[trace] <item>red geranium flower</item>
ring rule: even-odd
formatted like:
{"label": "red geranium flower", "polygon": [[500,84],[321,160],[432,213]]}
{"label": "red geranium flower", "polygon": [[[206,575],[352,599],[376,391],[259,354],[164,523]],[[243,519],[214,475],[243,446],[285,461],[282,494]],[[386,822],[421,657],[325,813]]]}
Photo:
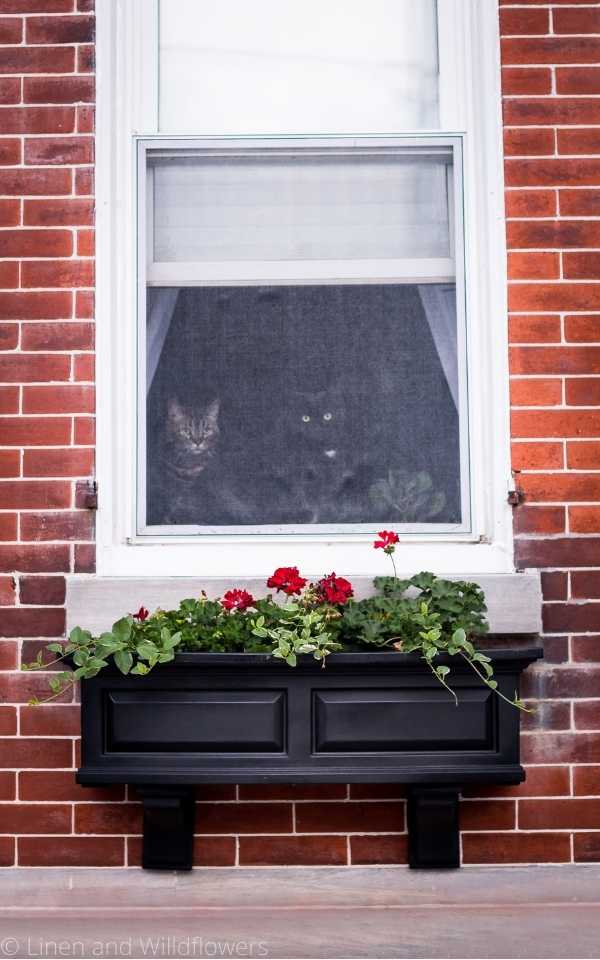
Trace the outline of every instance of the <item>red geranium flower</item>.
{"label": "red geranium flower", "polygon": [[399,542],[399,537],[395,532],[383,530],[378,533],[379,540],[374,541],[374,548],[382,548],[387,553],[394,553],[394,545]]}
{"label": "red geranium flower", "polygon": [[288,595],[299,594],[308,581],[300,575],[297,567],[280,567],[275,570],[273,574],[267,581],[267,587],[282,591]]}
{"label": "red geranium flower", "polygon": [[331,604],[345,604],[353,595],[353,589],[351,583],[346,579],[342,577],[337,577],[335,573],[331,574],[321,579],[316,586],[317,591],[322,600]]}
{"label": "red geranium flower", "polygon": [[251,593],[244,589],[231,589],[225,593],[221,601],[222,606],[229,611],[236,610],[243,611],[254,605],[255,601]]}
{"label": "red geranium flower", "polygon": [[142,605],[137,612],[132,614],[133,618],[141,622],[145,621],[150,615],[148,610]]}

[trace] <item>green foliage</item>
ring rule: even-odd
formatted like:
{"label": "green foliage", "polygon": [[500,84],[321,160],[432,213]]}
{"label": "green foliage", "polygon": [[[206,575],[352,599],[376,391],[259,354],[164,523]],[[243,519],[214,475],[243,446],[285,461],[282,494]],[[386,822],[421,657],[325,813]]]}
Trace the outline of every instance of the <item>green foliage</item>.
{"label": "green foliage", "polygon": [[285,615],[276,626],[267,627],[264,615],[260,615],[253,623],[253,634],[258,638],[271,641],[271,654],[276,658],[284,660],[289,666],[297,666],[297,654],[312,654],[313,658],[322,662],[325,667],[325,658],[332,652],[342,647],[333,638],[326,613],[318,609],[310,609],[299,603],[291,603],[284,608]]}
{"label": "green foliage", "polygon": [[369,498],[373,505],[379,509],[386,509],[396,522],[421,522],[435,518],[445,506],[446,497],[442,491],[435,491],[430,474],[424,471],[413,473],[402,470],[390,469],[384,478],[378,480],[369,488]]}

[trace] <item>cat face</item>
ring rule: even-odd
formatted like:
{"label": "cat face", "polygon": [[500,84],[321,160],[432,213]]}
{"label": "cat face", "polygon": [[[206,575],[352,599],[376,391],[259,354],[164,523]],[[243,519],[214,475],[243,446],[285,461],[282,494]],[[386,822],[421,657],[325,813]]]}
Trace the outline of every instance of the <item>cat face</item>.
{"label": "cat face", "polygon": [[286,433],[294,443],[301,457],[309,457],[311,461],[333,464],[339,460],[345,432],[346,409],[338,390],[313,392],[293,391],[287,399],[285,413]]}
{"label": "cat face", "polygon": [[212,401],[205,407],[200,409],[184,406],[176,399],[169,400],[166,424],[166,438],[165,461],[168,468],[183,479],[194,479],[205,469],[216,448],[219,432],[218,422],[220,403],[218,398]]}

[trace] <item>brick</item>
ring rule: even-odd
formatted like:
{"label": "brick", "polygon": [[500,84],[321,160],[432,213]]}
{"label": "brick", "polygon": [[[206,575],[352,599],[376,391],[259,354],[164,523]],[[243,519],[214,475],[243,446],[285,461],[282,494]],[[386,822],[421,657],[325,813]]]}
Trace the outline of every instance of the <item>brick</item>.
{"label": "brick", "polygon": [[600,532],[600,507],[596,506],[581,506],[577,507],[569,507],[569,526],[572,533],[585,534]]}
{"label": "brick", "polygon": [[72,179],[71,171],[66,169],[42,170],[14,169],[16,170],[0,170],[0,194],[21,196],[36,195],[59,195],[71,193]]}
{"label": "brick", "polygon": [[296,809],[296,829],[298,833],[357,832],[361,833],[386,831],[404,832],[404,802],[387,801],[367,803],[358,802],[333,803],[323,805],[308,803],[299,805]]}
{"label": "brick", "polygon": [[28,513],[21,516],[21,541],[56,541],[89,540],[93,539],[94,531],[94,515],[90,512],[77,511],[41,514]]}
{"label": "brick", "polygon": [[576,8],[558,7],[553,9],[553,32],[556,34],[596,34],[600,33],[600,9],[594,8]]}
{"label": "brick", "polygon": [[61,76],[59,77],[25,77],[23,84],[23,99],[25,103],[50,104],[48,103],[65,104],[88,102],[94,102],[94,81],[92,77],[76,76]]}
{"label": "brick", "polygon": [[581,603],[573,604],[563,604],[556,603],[543,606],[543,621],[544,629],[548,632],[582,632],[600,630],[600,604],[596,603],[585,604]]}
{"label": "brick", "polygon": [[[0,643],[0,670],[15,670],[19,668],[18,649],[18,644],[16,640],[9,640],[3,639]],[[9,598],[10,603],[14,603],[14,598]],[[14,580],[13,578],[2,578],[5,579]]]}
{"label": "brick", "polygon": [[600,477],[594,474],[542,474],[532,475],[522,474],[521,479],[521,485],[527,500],[542,502],[562,500],[579,501],[598,500],[599,481]]}
{"label": "brick", "polygon": [[[596,666],[584,664],[577,666],[538,667],[529,671],[523,678],[524,697],[537,699],[550,698],[566,698],[577,699],[597,696],[598,682],[600,675],[600,669]],[[546,604],[549,609],[568,606],[569,604]],[[596,604],[581,604],[580,607],[591,606],[600,606]],[[576,603],[569,605],[575,607]]]}
{"label": "brick", "polygon": [[53,381],[64,381],[68,379],[70,374],[70,357],[66,355],[48,354],[49,355],[17,353],[0,357],[0,380],[6,383],[13,382],[19,383]]}
{"label": "brick", "polygon": [[94,172],[90,169],[79,169],[75,171],[74,179],[75,187],[75,193],[78,195],[89,195],[94,193]]}
{"label": "brick", "polygon": [[498,833],[462,834],[463,862],[480,864],[557,863],[571,861],[570,838],[567,833]]}
{"label": "brick", "polygon": [[18,837],[18,850],[19,864],[23,866],[104,867],[116,867],[125,865],[125,839],[121,837],[80,837],[66,836],[54,839],[50,837]]}
{"label": "brick", "polygon": [[575,379],[568,378],[565,383],[565,397],[567,405],[576,406],[581,406],[600,405],[600,378],[589,378],[582,377]]}
{"label": "brick", "polygon": [[600,136],[598,132],[595,128],[577,128],[573,129],[562,129],[557,131],[557,151],[560,154],[573,155],[586,155],[598,153],[600,149]]}
{"label": "brick", "polygon": [[288,803],[254,803],[249,802],[224,804],[214,803],[198,804],[196,812],[196,832],[203,834],[229,834],[290,833],[292,829],[292,805]]}
{"label": "brick", "polygon": [[567,316],[565,319],[565,337],[568,341],[583,342],[600,342],[600,316],[587,316]]}
{"label": "brick", "polygon": [[58,637],[64,635],[65,625],[65,612],[63,608],[3,608],[3,612],[0,618],[0,636],[11,637]]}
{"label": "brick", "polygon": [[598,827],[600,823],[600,799],[582,799],[570,798],[568,799],[546,799],[522,800],[519,804],[519,829],[558,829]]}
{"label": "brick", "polygon": [[20,600],[22,604],[45,605],[60,605],[64,603],[65,597],[65,577],[39,577],[25,576],[20,578]]}
{"label": "brick", "polygon": [[[552,81],[550,68],[522,67],[511,67],[502,69],[502,90],[504,95],[543,95],[551,93]],[[576,89],[563,91],[567,93],[578,93],[583,92]]]}
{"label": "brick", "polygon": [[[15,107],[0,107],[0,134],[64,134],[72,132],[75,127],[75,111],[73,107],[53,106],[43,107],[39,106],[14,108]],[[35,162],[27,160],[28,141],[25,145],[25,154],[26,162]]]}
{"label": "brick", "polygon": [[513,252],[508,254],[508,274],[509,280],[543,279],[557,279],[560,275],[560,258],[558,253],[533,253]]}
{"label": "brick", "polygon": [[510,126],[533,125],[596,124],[600,116],[600,98],[572,98],[566,97],[558,98],[546,97],[544,98],[527,98],[505,99],[503,112],[505,124]]}
{"label": "brick", "polygon": [[0,837],[0,865],[4,867],[13,866],[15,862],[15,848],[16,842],[14,837]]}
{"label": "brick", "polygon": [[88,477],[93,474],[94,464],[94,451],[83,449],[54,449],[25,451],[23,461],[23,476],[28,477]]}
{"label": "brick", "polygon": [[53,292],[20,292],[14,293],[0,293],[0,311],[5,319],[57,319],[69,317],[72,311],[72,293],[67,291]]}
{"label": "brick", "polygon": [[0,736],[14,736],[17,732],[17,716],[16,707],[10,706],[0,706]]}
{"label": "brick", "polygon": [[[4,742],[0,757],[0,767],[21,769],[30,768],[48,769],[56,767],[61,768],[70,767],[72,760],[72,741],[65,739],[27,738],[24,737]],[[27,678],[25,674],[22,679],[36,680],[38,684],[45,679],[40,676]],[[17,673],[10,681],[14,687],[14,679],[21,677]],[[3,829],[8,829],[7,824],[3,820]],[[66,832],[71,832],[69,823]],[[7,683],[5,678],[2,683]]]}
{"label": "brick", "polygon": [[593,600],[600,598],[600,570],[573,570],[571,574],[571,592],[574,599]]}
{"label": "brick", "polygon": [[73,370],[73,377],[75,381],[79,381],[93,383],[95,376],[95,356],[92,354],[83,354],[74,357]]}
{"label": "brick", "polygon": [[243,866],[264,866],[285,864],[290,865],[345,865],[347,861],[346,841],[343,836],[275,836],[241,837],[239,841],[239,863]]}
{"label": "brick", "polygon": [[10,573],[15,572],[42,573],[49,572],[69,572],[69,545],[36,544],[14,545],[9,546],[0,544],[0,572]]}
{"label": "brick", "polygon": [[[563,346],[556,347],[552,346],[520,346],[511,348],[510,353],[511,372],[521,374],[575,374],[600,373],[600,347],[578,346],[569,347]],[[560,387],[560,381],[554,380],[555,387]],[[533,384],[540,381],[529,381]]]}
{"label": "brick", "polygon": [[534,702],[534,712],[524,713],[521,719],[523,731],[566,730],[571,729],[571,710],[570,703],[545,701],[540,703]]}
{"label": "brick", "polygon": [[549,796],[570,795],[570,783],[569,768],[565,766],[559,766],[539,767],[533,766],[526,769],[526,782],[513,786],[483,786],[479,785],[464,789],[461,796],[485,799],[498,797]]}
{"label": "brick", "polygon": [[[16,596],[15,592],[16,588],[14,578],[12,577],[2,576],[0,579],[0,606],[11,605],[15,602]],[[5,649],[8,645],[3,644],[0,648],[0,669],[12,669],[12,667],[6,666]]]}
{"label": "brick", "polygon": [[531,437],[582,438],[600,436],[600,415],[594,411],[530,410],[513,410],[511,418],[513,437]]}
{"label": "brick", "polygon": [[600,240],[600,224],[593,221],[562,220],[558,221],[547,220],[537,221],[510,221],[507,225],[507,241],[510,248],[543,247],[596,247]]}
{"label": "brick", "polygon": [[0,77],[0,105],[20,103],[21,93],[21,82],[20,78],[14,77]]}
{"label": "brick", "polygon": [[90,834],[140,834],[142,830],[142,809],[141,804],[100,803],[92,804],[76,804],[75,809],[75,833]]}
{"label": "brick", "polygon": [[22,42],[23,30],[23,23],[22,19],[3,17],[0,20],[0,44],[19,44]]}
{"label": "brick", "polygon": [[535,567],[544,568],[567,567],[583,567],[592,566],[597,563],[600,547],[600,538],[596,537],[584,538],[562,538],[539,540],[523,539],[515,542],[515,561],[518,567],[525,568]]}
{"label": "brick", "polygon": [[[60,164],[58,165],[92,163],[94,159],[94,145],[93,138],[88,136],[35,138],[26,139],[24,157],[26,164]],[[65,129],[67,133],[74,129],[74,124]]]}
{"label": "brick", "polygon": [[32,199],[24,201],[23,221],[25,225],[36,226],[65,226],[92,225],[94,218],[94,204],[92,200],[82,199],[62,199],[58,200],[46,199],[36,200]]}
{"label": "brick", "polygon": [[18,139],[12,139],[6,138],[1,140],[0,141],[0,165],[5,166],[9,166],[21,163],[21,141]]}
{"label": "brick", "polygon": [[510,218],[521,218],[554,217],[557,212],[557,191],[540,189],[536,190],[517,189],[519,190],[506,190],[505,195],[505,204],[506,216]]}
{"label": "brick", "polygon": [[75,443],[80,445],[93,444],[95,440],[95,420],[90,417],[76,417],[74,425],[75,427]]}
{"label": "brick", "polygon": [[565,508],[561,506],[543,507],[537,507],[522,505],[514,512],[514,530],[516,535],[537,533],[552,534],[562,533],[565,529]]}
{"label": "brick", "polygon": [[50,229],[44,230],[37,230],[22,229],[20,230],[5,230],[0,235],[0,256],[7,257],[70,257],[73,252],[73,243],[71,231]]}
{"label": "brick", "polygon": [[546,663],[563,663],[569,661],[569,639],[565,636],[546,636],[544,639],[544,658]]}
{"label": "brick", "polygon": [[90,350],[94,348],[94,327],[92,323],[78,322],[71,322],[67,323],[24,323],[21,330],[21,346],[24,351]]}
{"label": "brick", "polygon": [[575,862],[586,863],[597,862],[600,858],[600,832],[594,832],[588,833],[582,832],[573,834],[573,841],[574,845],[573,849]]}
{"label": "brick", "polygon": [[567,464],[569,468],[580,469],[600,469],[600,442],[594,441],[567,442]]}
{"label": "brick", "polygon": [[0,540],[5,541],[15,541],[18,539],[17,532],[17,514],[12,514],[2,513],[0,516]]}
{"label": "brick", "polygon": [[14,200],[0,199],[0,227],[8,227],[17,225],[19,223],[20,215],[20,201]]}
{"label": "brick", "polygon": [[0,774],[0,800],[14,800],[16,796],[16,774],[12,772],[2,771]]}
{"label": "brick", "polygon": [[[600,68],[590,67],[561,67],[556,70],[556,90],[558,94],[563,95],[573,94],[578,95],[587,95],[600,94]],[[548,91],[539,91],[543,93]]]}
{"label": "brick", "polygon": [[88,413],[94,411],[94,388],[90,386],[84,386],[76,384],[63,385],[23,387],[23,412],[27,414],[36,413]]}
{"label": "brick", "polygon": [[511,800],[503,800],[479,802],[480,801],[463,801],[460,806],[460,830],[496,830],[511,829],[515,827],[516,821],[515,803]]}
{"label": "brick", "polygon": [[20,475],[20,452],[17,450],[0,450],[0,477],[15,477]]}
{"label": "brick", "polygon": [[15,386],[6,386],[0,387],[0,414],[12,414],[18,412],[19,404],[19,388],[16,384]]}
{"label": "brick", "polygon": [[95,69],[95,48],[93,44],[79,46],[77,52],[77,73],[93,73]]}
{"label": "brick", "polygon": [[573,636],[571,640],[572,658],[573,662],[588,663],[592,662],[595,663],[600,662],[600,635],[587,635],[583,636]]}
{"label": "brick", "polygon": [[[33,800],[38,799],[43,795],[45,800],[71,802],[96,802],[123,801],[125,797],[125,788],[122,784],[109,787],[85,787],[76,783],[73,770],[31,770],[19,772],[19,799],[24,800]],[[63,706],[42,706],[34,707],[22,707],[20,711],[62,710]],[[80,710],[79,706],[66,704],[66,708]]]}
{"label": "brick", "polygon": [[55,418],[49,417],[42,419],[34,417],[0,417],[0,430],[4,446],[62,446],[70,442],[71,426],[68,418]]}
{"label": "brick", "polygon": [[600,253],[596,252],[580,252],[576,253],[563,253],[563,274],[566,279],[594,279],[600,275]]}
{"label": "brick", "polygon": [[19,286],[19,264],[14,261],[5,261],[0,263],[0,287],[5,289],[16,288]]}
{"label": "brick", "polygon": [[[201,842],[197,842],[194,847],[194,866],[234,866],[236,861],[236,841],[234,837],[210,837],[204,836]],[[140,837],[127,837],[127,862],[129,866],[140,866],[142,858],[142,842]]]}
{"label": "brick", "polygon": [[534,35],[539,34],[544,35],[549,33],[549,12],[546,8],[539,9],[500,9],[500,31],[502,35]]}
{"label": "brick", "polygon": [[[239,789],[239,800],[333,800],[346,798],[346,784],[240,784]],[[201,788],[201,798],[205,788]]]}
{"label": "brick", "polygon": [[[573,769],[573,781],[574,793],[578,796],[585,795],[597,797],[600,791],[600,766],[583,766],[579,767],[575,766]],[[581,716],[580,710],[595,705],[591,704],[584,703],[575,705],[575,716]]]}
{"label": "brick", "polygon": [[[91,229],[86,230],[77,230],[77,239],[76,250],[77,256],[84,257],[93,257],[95,252],[95,231]],[[90,265],[93,272],[93,264]]]}
{"label": "brick", "polygon": [[547,378],[523,379],[511,378],[510,385],[510,398],[512,406],[518,407],[523,406],[553,406],[562,404],[562,381],[557,378],[551,379]]}
{"label": "brick", "polygon": [[77,109],[77,131],[80,133],[95,133],[95,106],[91,105],[80,105]]}
{"label": "brick", "polygon": [[55,44],[88,43],[93,42],[95,37],[94,24],[94,16],[65,16],[58,18],[51,18],[44,16],[30,17],[26,22],[26,38],[28,43],[37,44]]}
{"label": "brick", "polygon": [[81,731],[80,720],[80,708],[78,704],[51,704],[35,706],[24,706],[20,708],[20,731],[22,736],[79,736]]}
{"label": "brick", "polygon": [[591,64],[600,62],[600,42],[597,38],[549,37],[547,38],[509,38],[501,40],[501,57],[503,65],[554,64]]}
{"label": "brick", "polygon": [[513,343],[559,342],[561,338],[561,325],[559,316],[551,315],[544,316],[512,315],[509,319],[509,340]]}
{"label": "brick", "polygon": [[[600,730],[600,700],[595,700],[574,704],[574,721],[576,729],[581,730]],[[583,789],[575,790],[576,793],[598,793],[600,786],[600,777],[598,774],[598,768],[578,768],[581,770],[595,769],[594,785],[595,789]],[[588,787],[592,784],[588,783]]]}
{"label": "brick", "polygon": [[95,549],[95,545],[93,544],[75,544],[74,553],[74,573],[94,573],[96,569]]}
{"label": "brick", "polygon": [[0,509],[22,509],[26,510],[38,508],[57,509],[69,507],[71,502],[71,489],[69,483],[64,481],[9,480],[2,480],[0,484]]}
{"label": "brick", "polygon": [[75,65],[75,53],[72,48],[50,47],[20,46],[2,51],[2,73],[27,74],[39,73],[46,74],[60,74],[73,72]]}
{"label": "brick", "polygon": [[19,326],[15,323],[0,324],[0,350],[13,350],[18,346],[19,336]]}
{"label": "brick", "polygon": [[504,156],[552,156],[555,152],[555,137],[553,129],[543,128],[507,128],[504,132]]}
{"label": "brick", "polygon": [[561,157],[558,158],[507,159],[505,163],[505,179],[507,187],[558,187],[595,186],[600,184],[600,158],[584,158],[570,159]]}
{"label": "brick", "polygon": [[568,573],[563,571],[544,571],[541,575],[541,581],[542,593],[544,600],[548,601],[559,600],[566,600],[568,596]]}
{"label": "brick", "polygon": [[73,0],[0,0],[0,12],[5,13],[31,13],[42,12],[46,14],[51,13],[56,13],[71,12],[73,8]]}
{"label": "brick", "polygon": [[350,785],[350,795],[351,799],[405,799],[407,791],[404,785],[396,783],[355,783]]}
{"label": "brick", "polygon": [[38,288],[42,287],[55,288],[91,287],[94,283],[94,261],[78,260],[57,260],[48,262],[34,261],[23,261],[21,269],[21,286],[25,288],[32,287]]}

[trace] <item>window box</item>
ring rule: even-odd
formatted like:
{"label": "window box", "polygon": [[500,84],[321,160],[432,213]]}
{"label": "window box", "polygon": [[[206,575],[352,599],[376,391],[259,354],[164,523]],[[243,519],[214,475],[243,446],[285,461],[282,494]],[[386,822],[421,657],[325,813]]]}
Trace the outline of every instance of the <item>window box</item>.
{"label": "window box", "polygon": [[[453,682],[459,697],[458,707],[419,657],[392,652],[331,654],[325,669],[306,656],[294,670],[265,655],[184,653],[142,679],[108,670],[82,683],[82,764],[76,778],[83,785],[136,784],[144,803],[143,867],[190,870],[193,861],[194,785],[225,783],[397,782],[409,786],[410,865],[414,867],[458,867],[458,797],[462,784],[517,784],[525,778],[519,759],[519,712],[481,685],[468,666],[452,661]],[[520,673],[542,654],[538,648],[489,650],[500,690],[510,698],[518,688]]]}

